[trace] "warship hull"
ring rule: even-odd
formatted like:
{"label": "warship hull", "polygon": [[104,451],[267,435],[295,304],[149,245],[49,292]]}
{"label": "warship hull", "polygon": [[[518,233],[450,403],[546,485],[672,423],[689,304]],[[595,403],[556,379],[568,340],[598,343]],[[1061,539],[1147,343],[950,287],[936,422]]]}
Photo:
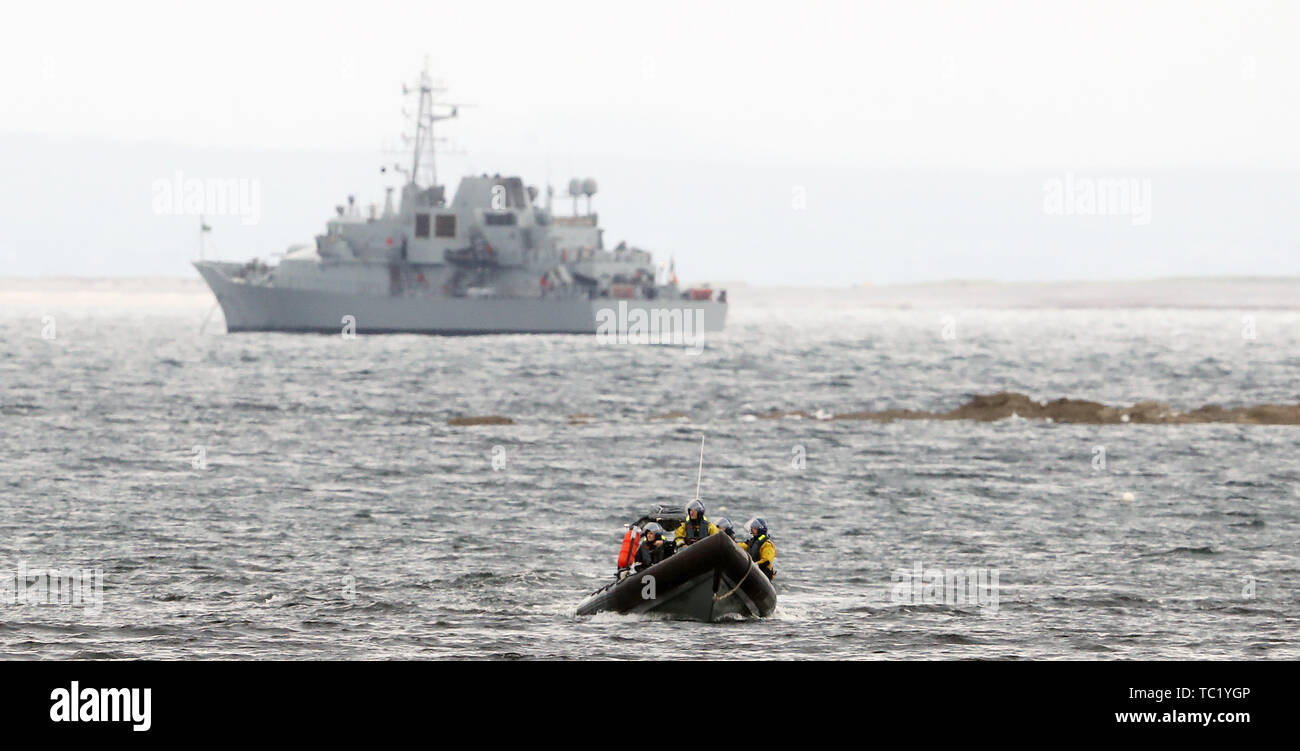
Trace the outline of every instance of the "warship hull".
{"label": "warship hull", "polygon": [[443,335],[530,334],[597,334],[601,310],[609,310],[622,317],[639,308],[648,315],[681,310],[683,319],[691,321],[684,330],[687,345],[699,336],[695,324],[702,325],[704,333],[722,332],[725,322],[727,303],[675,299],[621,300],[580,296],[523,298],[501,297],[459,297],[420,295],[382,296],[279,287],[248,282],[232,277],[231,271],[240,265],[200,260],[194,264],[214,294],[224,314],[227,332],[339,333],[350,320],[357,334],[405,333]]}

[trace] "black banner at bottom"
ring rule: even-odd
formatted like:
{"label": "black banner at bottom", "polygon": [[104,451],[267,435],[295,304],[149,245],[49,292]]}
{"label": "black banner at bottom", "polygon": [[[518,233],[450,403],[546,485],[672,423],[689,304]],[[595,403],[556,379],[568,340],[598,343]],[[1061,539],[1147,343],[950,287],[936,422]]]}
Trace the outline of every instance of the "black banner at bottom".
{"label": "black banner at bottom", "polygon": [[571,663],[107,662],[6,663],[0,683],[0,715],[4,728],[51,740],[115,736],[124,741],[157,740],[375,739],[376,734],[427,734],[452,725],[467,728],[496,743],[514,736],[528,743],[566,730],[593,732],[593,723],[609,722],[611,733],[635,727],[684,729],[696,715],[735,740],[760,727],[765,736],[833,737],[846,731],[875,737],[884,732],[935,734],[1040,730],[1055,737],[1102,734],[1120,738],[1138,733],[1192,735],[1276,732],[1292,725],[1294,663],[1193,663],[961,662],[764,663],[700,661],[629,663]]}

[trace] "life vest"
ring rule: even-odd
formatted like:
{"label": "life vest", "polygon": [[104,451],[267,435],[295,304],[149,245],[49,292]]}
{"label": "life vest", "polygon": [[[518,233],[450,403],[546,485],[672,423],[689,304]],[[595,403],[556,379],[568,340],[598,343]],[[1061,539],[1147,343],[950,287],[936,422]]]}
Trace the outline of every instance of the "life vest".
{"label": "life vest", "polygon": [[709,522],[702,514],[699,519],[693,521],[688,518],[685,522],[685,531],[684,540],[688,545],[703,539],[708,536],[708,530]]}
{"label": "life vest", "polygon": [[766,535],[762,535],[758,537],[750,540],[747,545],[747,550],[753,562],[758,564],[759,569],[770,579],[774,579],[776,572],[773,562],[759,563],[762,549],[765,544],[772,544],[775,553],[775,546],[770,537]]}
{"label": "life vest", "polygon": [[640,539],[640,531],[634,528],[630,528],[625,534],[620,551],[618,559],[618,569],[631,568],[635,560],[636,554]]}

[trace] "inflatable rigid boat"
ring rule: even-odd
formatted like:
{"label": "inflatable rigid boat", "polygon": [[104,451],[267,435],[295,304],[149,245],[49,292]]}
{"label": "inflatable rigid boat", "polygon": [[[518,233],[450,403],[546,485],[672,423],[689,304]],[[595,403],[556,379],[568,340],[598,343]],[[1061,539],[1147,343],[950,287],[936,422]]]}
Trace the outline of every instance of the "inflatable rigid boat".
{"label": "inflatable rigid boat", "polygon": [[726,534],[717,533],[685,548],[658,563],[633,573],[589,595],[578,607],[577,615],[589,615],[606,611],[622,613],[654,613],[676,618],[712,622],[728,616],[759,617],[770,615],[776,607],[776,592],[770,580],[751,560],[749,555]]}

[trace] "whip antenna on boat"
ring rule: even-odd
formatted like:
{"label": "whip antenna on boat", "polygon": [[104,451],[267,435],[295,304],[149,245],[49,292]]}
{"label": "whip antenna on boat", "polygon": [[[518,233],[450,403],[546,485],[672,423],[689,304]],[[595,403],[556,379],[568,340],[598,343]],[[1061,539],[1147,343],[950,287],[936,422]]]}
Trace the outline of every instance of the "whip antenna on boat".
{"label": "whip antenna on boat", "polygon": [[702,477],[702,466],[704,451],[704,443],[705,437],[702,433],[701,438],[701,443],[699,463],[699,467],[697,475],[697,492],[694,500],[700,500],[700,493]]}

